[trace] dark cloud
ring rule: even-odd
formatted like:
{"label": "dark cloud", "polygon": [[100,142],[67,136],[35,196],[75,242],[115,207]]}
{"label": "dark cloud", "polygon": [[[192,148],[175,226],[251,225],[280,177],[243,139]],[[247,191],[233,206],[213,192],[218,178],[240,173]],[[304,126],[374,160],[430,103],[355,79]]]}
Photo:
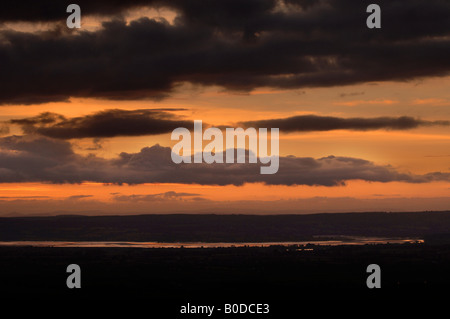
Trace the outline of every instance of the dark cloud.
{"label": "dark cloud", "polygon": [[[221,21],[228,17],[232,19],[236,22],[242,22],[245,17],[257,14],[263,14],[275,7],[276,1],[272,0],[217,0],[213,2],[194,0],[187,1],[181,0],[135,0],[131,1],[115,0],[77,0],[76,2],[80,7],[83,16],[114,16],[123,14],[127,10],[141,7],[166,8],[176,10],[186,19],[190,20],[191,22],[208,20],[213,24],[216,18]],[[0,12],[0,22],[5,21],[26,21],[37,22],[65,21],[68,15],[65,8],[74,1],[48,0],[43,0],[38,2],[33,0],[24,0],[19,3],[12,5],[3,6]],[[209,12],[216,17],[208,15]]]}
{"label": "dark cloud", "polygon": [[427,121],[405,116],[395,118],[391,117],[363,118],[342,118],[326,116],[306,115],[296,116],[280,119],[273,119],[254,121],[250,121],[239,123],[247,127],[278,128],[283,132],[292,132],[297,131],[301,132],[312,131],[325,131],[343,129],[364,131],[369,130],[385,129],[392,130],[404,130],[416,128],[421,126],[450,125],[450,121]]}
{"label": "dark cloud", "polygon": [[[121,136],[130,136],[153,135],[172,132],[177,127],[193,128],[193,122],[178,119],[171,111],[182,110],[180,109],[151,109],[129,110],[112,109],[102,111],[89,115],[71,118],[67,118],[61,115],[53,113],[43,113],[35,117],[9,120],[11,124],[19,124],[26,134],[38,134],[54,138],[66,139],[91,137],[95,138],[99,138]],[[97,149],[102,147],[96,139],[94,148]]]}
{"label": "dark cloud", "polygon": [[43,137],[28,137],[12,136],[0,139],[0,182],[39,182],[62,183],[79,183],[87,181],[93,182],[123,184],[158,183],[176,183],[214,185],[241,185],[245,183],[261,182],[271,185],[319,185],[330,186],[341,185],[350,180],[360,180],[382,182],[400,181],[411,183],[424,183],[434,181],[450,181],[450,173],[434,172],[422,175],[400,172],[391,166],[379,165],[366,160],[348,157],[300,158],[292,156],[280,157],[279,171],[272,175],[260,175],[260,164],[218,164],[176,164],[172,162],[170,148],[157,145],[147,147],[136,153],[121,153],[118,157],[111,159],[100,158],[92,155],[82,156],[73,152],[70,143],[60,140],[55,140]]}
{"label": "dark cloud", "polygon": [[[84,138],[94,138],[94,145],[88,150],[97,150],[102,148],[99,138],[122,136],[138,136],[171,133],[175,128],[182,127],[193,129],[193,121],[181,120],[172,112],[180,109],[158,109],[126,110],[114,109],[99,112],[89,115],[72,118],[67,118],[62,115],[51,113],[43,113],[34,117],[10,120],[9,123],[20,125],[26,134],[37,134],[53,138],[63,139]],[[416,128],[422,126],[450,125],[450,121],[427,121],[405,116],[401,117],[353,118],[342,118],[326,116],[304,115],[280,119],[270,119],[237,123],[238,126],[262,128],[280,128],[281,132],[308,131],[324,131],[341,129],[358,130],[364,131],[381,129],[396,130],[403,130]],[[219,126],[223,130],[226,126]]]}
{"label": "dark cloud", "polygon": [[42,157],[54,158],[55,160],[59,160],[71,157],[71,156],[75,155],[70,144],[66,142],[53,139],[43,138],[37,138],[30,136],[16,136],[11,136],[0,138],[0,149],[18,152],[19,153],[24,152],[22,153],[32,154],[37,156]]}
{"label": "dark cloud", "polygon": [[[113,99],[160,99],[168,96],[178,84],[186,82],[203,85],[216,85],[232,90],[248,91],[263,86],[278,88],[325,87],[386,80],[402,81],[423,77],[448,75],[450,68],[450,19],[450,2],[439,0],[381,0],[377,2],[382,9],[382,28],[374,30],[366,28],[366,7],[372,1],[332,0],[315,1],[295,0],[278,1],[274,0],[236,0],[196,1],[169,0],[165,1],[134,1],[129,4],[103,1],[79,2],[85,14],[114,15],[128,8],[145,4],[152,7],[165,7],[176,11],[178,15],[173,25],[163,20],[140,19],[130,23],[117,19],[103,24],[103,28],[94,32],[53,32],[27,33],[4,30],[0,32],[0,83],[2,87],[0,94],[0,104],[22,103],[27,104],[66,100],[71,97],[89,97]],[[28,9],[20,9],[25,4],[3,5],[0,11],[0,20],[59,20],[66,10],[56,9],[55,2],[47,2],[26,1]]]}
{"label": "dark cloud", "polygon": [[[24,0],[11,5],[4,5],[0,11],[0,22],[24,21],[29,22],[37,22],[60,21],[65,21],[68,15],[66,9],[68,5],[74,3],[74,1],[46,0],[42,1]],[[156,1],[142,0],[125,1],[117,0],[96,0],[92,1],[86,0],[77,0],[76,2],[81,8],[82,16],[95,15],[102,16],[115,15],[119,14],[125,10],[137,7],[142,5],[149,4]]]}
{"label": "dark cloud", "polygon": [[99,138],[94,138],[93,141],[93,145],[89,147],[83,148],[86,150],[91,151],[95,151],[103,149],[102,140]]}

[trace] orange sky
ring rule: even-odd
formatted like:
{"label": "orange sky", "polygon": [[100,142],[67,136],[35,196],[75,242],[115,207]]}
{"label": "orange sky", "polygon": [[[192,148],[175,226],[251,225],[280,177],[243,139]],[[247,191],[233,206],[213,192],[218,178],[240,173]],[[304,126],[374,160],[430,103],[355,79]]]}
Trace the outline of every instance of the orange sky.
{"label": "orange sky", "polygon": [[[228,124],[249,120],[284,117],[305,114],[330,115],[344,117],[411,116],[428,120],[450,119],[450,94],[447,89],[450,83],[450,77],[404,83],[374,83],[342,87],[295,90],[257,90],[249,94],[227,92],[217,88],[196,88],[186,85],[178,89],[176,94],[162,102],[146,101],[113,101],[90,99],[72,99],[70,103],[51,103],[36,105],[16,105],[2,106],[0,120],[34,116],[44,112],[54,112],[70,117],[85,115],[101,110],[116,108],[133,110],[143,108],[184,108],[188,110],[176,113],[188,119],[199,119],[214,125]],[[86,202],[115,203],[113,194],[130,195],[158,194],[172,191],[198,194],[202,198],[213,202],[230,201],[270,201],[312,198],[316,197],[370,199],[378,200],[396,198],[441,198],[450,197],[450,183],[440,182],[413,184],[397,182],[385,183],[357,181],[349,181],[346,186],[266,186],[262,184],[247,184],[243,186],[210,186],[175,184],[148,184],[133,186],[103,185],[99,183],[84,183],[80,185],[60,185],[28,183],[0,184],[0,195],[3,201],[32,200],[35,204],[41,202],[45,206],[49,200],[62,200],[71,196],[90,195],[77,200]],[[280,156],[292,155],[317,158],[332,155],[367,159],[381,165],[391,165],[399,170],[420,174],[435,171],[450,171],[450,136],[448,127],[430,127],[403,131],[387,131],[383,130],[360,132],[344,130],[321,132],[280,134]],[[111,158],[122,152],[138,152],[141,148],[159,143],[164,146],[171,146],[176,142],[170,140],[170,134],[152,136],[107,138],[101,141],[103,148],[97,151],[85,150],[94,143],[91,139],[72,140],[75,151],[81,154],[94,153],[98,156]],[[11,133],[21,134],[20,128],[14,127]],[[179,205],[179,211],[183,213],[184,200]],[[394,211],[402,207],[392,207]]]}
{"label": "orange sky", "polygon": [[[214,125],[231,125],[241,121],[278,118],[309,114],[347,118],[354,117],[408,116],[430,121],[450,119],[450,77],[431,77],[404,82],[373,82],[354,85],[320,88],[285,89],[259,88],[249,93],[231,92],[219,87],[204,87],[181,83],[171,96],[161,101],[115,101],[87,98],[71,98],[70,102],[59,102],[30,105],[3,105],[0,109],[0,121],[35,116],[43,112],[53,112],[69,117],[81,116],[108,109],[122,109],[127,110],[161,108],[182,108],[187,110],[176,112],[179,116],[189,120],[199,120]],[[179,184],[106,185],[99,183],[65,184],[61,185],[36,183],[0,183],[0,215],[23,215],[29,213],[43,213],[48,206],[49,211],[61,211],[61,206],[52,204],[71,200],[71,212],[108,212],[117,202],[117,196],[160,194],[171,192],[195,194],[182,199],[162,198],[161,202],[171,207],[169,212],[184,212],[185,205],[191,205],[189,212],[195,211],[195,207],[217,207],[206,203],[237,203],[232,213],[239,213],[239,201],[282,202],[290,212],[295,212],[298,199],[313,199],[318,197],[364,199],[372,200],[366,210],[386,209],[388,200],[399,199],[395,202],[389,202],[392,210],[400,210],[414,197],[417,210],[446,208],[441,199],[450,198],[450,182],[435,182],[415,184],[399,182],[382,183],[378,182],[349,181],[346,186],[268,186],[261,184],[246,184],[242,186],[214,186]],[[450,172],[450,127],[441,126],[399,131],[376,130],[364,132],[342,130],[319,132],[280,134],[280,155],[318,158],[332,155],[366,159],[378,165],[389,165],[401,172],[424,174],[437,171]],[[151,136],[103,138],[99,142],[103,148],[96,150],[86,150],[95,144],[92,138],[70,140],[76,153],[87,155],[91,153],[104,158],[113,158],[122,152],[134,153],[145,147],[154,145],[173,146],[176,142],[170,140],[170,133]],[[125,13],[127,22],[139,17],[166,18],[171,25],[177,13],[164,8],[160,10],[139,8]],[[20,22],[6,23],[1,27],[28,32],[49,29],[48,23],[30,24]],[[102,27],[97,17],[88,17],[83,20],[83,29],[92,31]],[[9,134],[24,134],[18,126],[12,126]],[[150,212],[159,212],[151,209],[150,201],[138,209],[144,213],[147,206]],[[317,206],[317,210],[333,208],[333,204],[322,206]],[[115,213],[130,213],[125,207]],[[344,205],[341,210],[354,209]]]}

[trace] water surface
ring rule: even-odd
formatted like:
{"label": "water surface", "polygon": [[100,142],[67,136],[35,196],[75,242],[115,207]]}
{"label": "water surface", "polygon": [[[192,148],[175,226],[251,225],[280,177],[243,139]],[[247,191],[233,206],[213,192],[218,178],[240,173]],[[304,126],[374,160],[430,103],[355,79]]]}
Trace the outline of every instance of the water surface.
{"label": "water surface", "polygon": [[218,248],[241,247],[258,247],[281,246],[291,246],[295,245],[302,246],[309,244],[318,245],[329,245],[333,246],[344,245],[386,244],[389,243],[393,244],[410,243],[423,243],[423,239],[413,238],[391,238],[369,237],[346,237],[333,240],[299,241],[287,242],[200,242],[143,242],[121,241],[0,241],[0,246],[22,246],[45,247],[102,247],[145,248]]}

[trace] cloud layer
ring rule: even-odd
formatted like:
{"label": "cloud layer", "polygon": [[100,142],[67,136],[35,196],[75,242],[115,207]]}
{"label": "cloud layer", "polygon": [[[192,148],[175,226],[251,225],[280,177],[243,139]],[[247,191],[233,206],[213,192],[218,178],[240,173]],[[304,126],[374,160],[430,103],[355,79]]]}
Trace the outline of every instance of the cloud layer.
{"label": "cloud layer", "polygon": [[[120,136],[136,136],[153,135],[170,133],[178,127],[182,127],[193,130],[193,121],[180,119],[173,112],[181,109],[148,109],[132,110],[110,109],[88,115],[70,118],[54,113],[43,113],[37,116],[9,120],[8,124],[19,125],[26,134],[40,135],[60,139],[91,138],[95,139]],[[279,128],[281,132],[287,133],[291,132],[326,131],[342,129],[363,131],[383,129],[390,130],[406,130],[425,126],[450,125],[450,121],[428,121],[406,116],[398,117],[354,118],[343,118],[327,116],[306,115],[283,118],[241,122],[236,124],[237,127]],[[6,133],[9,127],[4,126]],[[209,125],[203,122],[204,126]],[[226,126],[218,126],[223,128]]]}
{"label": "cloud layer", "polygon": [[184,127],[189,129],[193,129],[193,121],[181,120],[171,112],[181,109],[151,109],[129,110],[112,109],[102,111],[89,115],[71,118],[67,118],[62,115],[51,113],[43,113],[35,117],[9,120],[9,123],[20,125],[25,133],[30,134],[38,134],[54,138],[66,139],[91,137],[94,138],[100,138],[122,136],[131,136],[154,135],[172,132],[175,128]]}
{"label": "cloud layer", "polygon": [[158,183],[177,183],[211,185],[241,185],[245,183],[261,182],[270,185],[319,185],[330,186],[341,185],[350,180],[359,180],[383,182],[399,181],[411,183],[422,183],[434,181],[450,181],[450,173],[436,172],[420,175],[399,172],[392,167],[379,165],[363,159],[330,156],[318,159],[293,157],[280,157],[279,171],[273,175],[260,175],[260,164],[183,164],[172,163],[170,148],[157,145],[147,147],[136,153],[121,153],[118,157],[111,159],[100,158],[93,155],[84,156],[74,153],[70,143],[62,140],[51,139],[43,137],[9,136],[0,139],[0,182],[39,182],[62,183],[79,183],[87,181],[93,182],[123,184]]}
{"label": "cloud layer", "polygon": [[[0,104],[17,103],[28,104],[67,100],[71,97],[89,97],[113,99],[160,99],[168,96],[178,84],[186,82],[203,85],[217,85],[227,89],[248,91],[258,87],[290,88],[338,86],[373,81],[402,81],[420,77],[448,75],[450,68],[450,20],[450,2],[438,0],[416,1],[394,0],[381,0],[377,2],[382,9],[382,28],[375,30],[366,28],[366,7],[371,1],[332,0],[313,1],[305,0],[271,0],[255,1],[220,0],[212,2],[171,0],[165,1],[135,1],[128,3],[98,1],[80,2],[83,14],[115,17],[96,32],[67,32],[63,30],[30,33],[7,30],[0,31],[0,83],[2,87],[0,94]],[[64,9],[50,1],[26,1],[20,5],[4,5],[0,11],[0,21],[56,21],[63,23],[67,15]],[[144,18],[127,23],[116,16],[127,9],[142,5],[168,8],[178,13],[174,23],[170,24],[163,19],[155,20]]]}
{"label": "cloud layer", "polygon": [[325,131],[343,129],[364,131],[381,129],[394,130],[402,130],[413,129],[421,126],[450,125],[450,121],[427,121],[405,116],[395,118],[391,117],[363,118],[342,118],[327,116],[304,115],[302,116],[294,116],[288,118],[241,122],[241,124],[247,127],[261,127],[265,128],[276,127],[285,132],[292,132],[296,131],[300,132],[313,131]]}

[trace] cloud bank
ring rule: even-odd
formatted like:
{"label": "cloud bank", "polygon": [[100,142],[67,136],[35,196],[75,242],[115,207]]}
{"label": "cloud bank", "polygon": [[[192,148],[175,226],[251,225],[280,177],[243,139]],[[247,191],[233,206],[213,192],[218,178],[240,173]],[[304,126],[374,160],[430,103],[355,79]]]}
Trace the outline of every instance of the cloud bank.
{"label": "cloud bank", "polygon": [[154,135],[168,133],[179,127],[184,127],[189,129],[193,129],[193,121],[181,120],[171,112],[182,109],[149,109],[129,110],[111,109],[102,111],[89,115],[70,118],[54,113],[43,113],[34,117],[10,120],[9,123],[20,125],[25,133],[30,134],[37,134],[49,137],[62,139],[83,138],[89,137],[96,138],[101,138],[121,136],[131,136]]}
{"label": "cloud bank", "polygon": [[[382,9],[382,28],[375,30],[366,28],[366,8],[370,1],[335,0],[310,1],[306,0],[253,0],[185,1],[177,0],[128,2],[96,0],[79,2],[84,15],[111,17],[100,30],[75,32],[55,31],[26,33],[6,29],[0,30],[0,86],[0,104],[30,104],[67,100],[71,97],[87,97],[113,99],[161,99],[167,97],[177,85],[188,82],[197,85],[218,86],[231,90],[250,91],[258,87],[268,87],[288,89],[337,86],[376,81],[405,81],[417,78],[448,75],[450,70],[450,20],[450,2],[438,0],[381,0],[377,2]],[[48,0],[40,2],[27,0],[15,5],[3,5],[0,11],[0,21],[52,21],[63,23],[67,16],[64,6]],[[176,12],[177,16],[172,25],[163,19],[142,18],[128,23],[120,17],[127,9],[139,7],[167,8]]]}
{"label": "cloud bank", "polygon": [[450,121],[429,121],[417,119],[408,116],[396,117],[358,118],[342,118],[327,116],[304,115],[302,116],[294,116],[288,118],[241,122],[241,124],[247,127],[276,127],[285,132],[289,132],[326,131],[342,129],[365,131],[370,130],[384,129],[389,130],[404,130],[417,128],[423,126],[450,125]]}
{"label": "cloud bank", "polygon": [[[193,121],[181,119],[172,112],[182,109],[148,109],[132,110],[110,109],[88,115],[70,118],[54,113],[43,113],[38,116],[8,120],[7,124],[19,125],[26,134],[43,136],[60,139],[92,138],[96,139],[121,136],[140,136],[170,133],[179,126],[193,131]],[[306,115],[277,119],[269,119],[236,123],[236,127],[273,128],[279,128],[281,132],[287,133],[294,132],[326,131],[343,129],[365,131],[382,129],[389,130],[406,130],[429,126],[450,126],[450,121],[428,121],[406,116],[398,117],[354,118],[343,118],[327,116]],[[5,132],[9,130],[8,126],[4,125]],[[227,126],[219,125],[218,127],[224,128]],[[204,126],[210,126],[206,122]]]}
{"label": "cloud bank", "polygon": [[172,162],[170,148],[157,145],[147,147],[136,153],[121,152],[116,158],[106,159],[92,155],[84,156],[74,153],[70,142],[43,137],[21,136],[0,137],[0,183],[26,182],[73,183],[92,182],[122,184],[161,183],[174,183],[212,185],[242,185],[246,183],[264,183],[270,185],[316,185],[331,186],[342,185],[349,180],[359,180],[381,182],[400,181],[410,183],[423,183],[435,181],[450,181],[450,172],[435,172],[419,175],[399,171],[390,166],[376,164],[367,160],[355,158],[330,156],[316,159],[308,157],[280,157],[280,167],[276,175],[260,175],[260,165],[246,163],[222,164],[176,164]]}

